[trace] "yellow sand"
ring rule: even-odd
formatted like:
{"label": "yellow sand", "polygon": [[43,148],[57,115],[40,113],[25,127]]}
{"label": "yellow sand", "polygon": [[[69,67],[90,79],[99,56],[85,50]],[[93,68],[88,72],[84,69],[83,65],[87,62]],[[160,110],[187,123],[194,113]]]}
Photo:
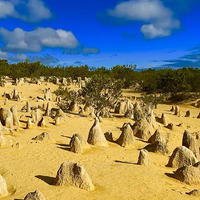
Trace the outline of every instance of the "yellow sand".
{"label": "yellow sand", "polygon": [[[181,145],[182,135],[185,129],[187,129],[192,132],[199,130],[200,119],[192,118],[197,116],[200,110],[187,105],[180,105],[182,115],[184,115],[187,109],[191,109],[191,118],[173,116],[170,111],[171,105],[159,105],[155,112],[159,117],[163,112],[166,113],[170,121],[176,125],[183,123],[182,127],[176,127],[174,131],[170,131],[163,127],[163,132],[170,134],[169,146],[170,154],[165,156],[158,154],[150,153],[150,157],[152,164],[149,166],[140,166],[136,165],[140,148],[142,148],[148,144],[137,139],[134,147],[127,149],[113,143],[109,143],[109,147],[102,148],[93,146],[84,153],[80,155],[67,151],[65,145],[69,145],[70,137],[75,133],[80,133],[86,140],[88,135],[89,130],[93,123],[92,118],[66,114],[65,118],[58,127],[48,122],[54,122],[48,117],[47,128],[36,128],[28,130],[22,128],[26,125],[21,122],[21,127],[18,131],[14,131],[14,135],[4,132],[7,138],[20,143],[20,148],[14,147],[0,148],[0,172],[6,180],[10,192],[9,196],[0,198],[1,200],[19,199],[23,199],[27,193],[38,189],[43,193],[47,200],[119,200],[158,200],[175,200],[198,199],[200,198],[187,196],[185,193],[193,189],[200,189],[200,186],[190,186],[165,175],[165,173],[172,173],[175,169],[165,167],[168,161],[168,158],[174,148]],[[52,185],[58,169],[61,163],[69,160],[79,162],[83,165],[90,176],[96,188],[93,192],[89,192],[73,187],[60,187]],[[4,92],[11,91],[15,88],[22,93],[23,102],[8,101],[6,107],[10,107],[17,104],[19,111],[24,105],[28,99],[32,105],[42,105],[42,102],[36,102],[36,100],[31,100],[29,96],[35,97],[42,96],[42,89],[50,86],[53,91],[58,87],[49,83],[45,86],[44,82],[41,86],[25,84],[21,86],[9,86],[6,88],[0,88],[0,95]],[[103,119],[101,126],[104,132],[109,131],[113,133],[115,139],[119,137],[120,133],[120,128],[124,122],[132,122],[131,120],[122,118],[114,118],[110,119]],[[45,143],[34,143],[31,139],[43,132],[48,132],[52,138],[51,142]],[[21,119],[27,120],[27,113],[19,112],[19,116],[23,115]],[[0,97],[0,103],[3,107],[4,100]]]}

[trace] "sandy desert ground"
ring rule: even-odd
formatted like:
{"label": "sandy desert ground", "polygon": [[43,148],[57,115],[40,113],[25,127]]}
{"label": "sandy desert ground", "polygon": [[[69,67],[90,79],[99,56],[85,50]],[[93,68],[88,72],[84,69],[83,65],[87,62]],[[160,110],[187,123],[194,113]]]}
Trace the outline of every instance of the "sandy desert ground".
{"label": "sandy desert ground", "polygon": [[[200,119],[196,118],[200,110],[191,106],[190,104],[180,105],[181,111],[181,117],[177,117],[170,112],[171,105],[159,105],[155,112],[158,117],[165,112],[170,121],[175,125],[183,123],[182,127],[176,126],[173,131],[166,128],[161,124],[163,133],[169,133],[169,145],[168,143],[169,154],[163,155],[156,153],[149,153],[151,162],[150,166],[141,166],[136,164],[138,159],[139,150],[148,144],[137,138],[134,146],[130,148],[124,148],[114,143],[109,142],[109,147],[98,147],[92,146],[82,154],[76,154],[67,150],[70,138],[73,134],[78,133],[87,139],[89,130],[94,122],[93,118],[89,117],[82,117],[78,115],[70,114],[66,114],[59,127],[54,125],[49,117],[45,118],[47,122],[47,127],[43,128],[39,127],[31,129],[25,129],[25,123],[21,122],[20,127],[12,133],[4,131],[3,134],[14,144],[19,142],[19,147],[15,146],[11,147],[0,148],[0,173],[6,180],[10,194],[8,196],[0,198],[2,200],[22,200],[28,192],[32,192],[38,189],[43,193],[47,200],[107,200],[147,200],[151,199],[156,200],[194,200],[199,198],[187,195],[186,193],[194,189],[200,189],[200,185],[188,185],[177,180],[167,176],[166,173],[172,173],[175,169],[164,166],[168,163],[169,156],[176,147],[181,145],[183,133],[186,129],[191,132],[200,131],[199,127]],[[63,186],[62,187],[53,185],[54,180],[58,169],[63,162],[68,160],[81,163],[89,174],[95,186],[95,190],[89,192],[70,186],[69,187]],[[8,108],[16,104],[18,107],[18,114],[25,122],[30,113],[20,112],[21,108],[29,101],[32,106],[42,104],[42,102],[36,102],[36,96],[43,96],[42,90],[49,86],[53,92],[58,86],[50,83],[39,85],[25,83],[21,86],[14,86],[0,87],[0,94],[6,92],[10,92],[15,88],[22,93],[22,99],[20,102],[8,100],[6,107]],[[125,118],[115,117],[114,118],[106,119],[100,124],[103,132],[111,131],[116,140],[121,132],[119,128],[126,122],[134,122]],[[31,139],[43,132],[49,133],[51,140],[47,142],[36,142]],[[182,117],[189,108],[191,112],[191,118]],[[4,99],[2,96],[0,100],[0,105],[4,108]],[[29,97],[35,97],[35,99]]]}

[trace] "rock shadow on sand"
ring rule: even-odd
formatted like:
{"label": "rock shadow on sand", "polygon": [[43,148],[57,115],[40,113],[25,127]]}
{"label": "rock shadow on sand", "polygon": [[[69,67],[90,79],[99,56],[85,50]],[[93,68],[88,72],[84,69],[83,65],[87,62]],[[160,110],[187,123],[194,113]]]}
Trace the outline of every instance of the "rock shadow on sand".
{"label": "rock shadow on sand", "polygon": [[55,182],[56,178],[54,177],[39,175],[35,176],[35,177],[45,182],[49,185],[55,185]]}
{"label": "rock shadow on sand", "polygon": [[124,164],[137,165],[139,164],[131,162],[126,161],[114,160],[114,162]]}
{"label": "rock shadow on sand", "polygon": [[178,180],[175,175],[174,173],[166,173],[164,174],[170,178],[172,178]]}
{"label": "rock shadow on sand", "polygon": [[61,137],[65,137],[66,138],[71,139],[72,137],[64,135],[61,135]]}
{"label": "rock shadow on sand", "polygon": [[59,148],[60,149],[69,151],[70,149],[70,145],[64,144],[62,144],[56,143],[58,149]]}

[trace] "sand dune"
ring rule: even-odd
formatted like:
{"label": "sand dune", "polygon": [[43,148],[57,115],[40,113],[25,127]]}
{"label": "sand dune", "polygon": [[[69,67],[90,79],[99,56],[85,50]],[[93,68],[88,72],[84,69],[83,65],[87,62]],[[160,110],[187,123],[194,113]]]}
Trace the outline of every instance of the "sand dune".
{"label": "sand dune", "polygon": [[[89,131],[94,121],[91,117],[83,117],[71,114],[65,114],[64,118],[59,126],[55,126],[51,117],[45,117],[47,127],[43,128],[39,127],[30,129],[24,129],[26,124],[20,121],[20,128],[12,132],[4,131],[3,134],[15,145],[0,148],[0,173],[5,179],[8,185],[9,195],[0,199],[5,200],[16,199],[24,199],[26,194],[37,189],[41,191],[48,200],[81,200],[92,200],[97,199],[112,200],[120,200],[124,199],[129,200],[146,200],[150,199],[159,200],[174,200],[199,199],[196,197],[189,196],[185,193],[195,189],[200,189],[200,185],[187,185],[171,177],[166,175],[166,173],[170,174],[177,169],[165,167],[168,162],[169,156],[177,146],[181,146],[183,132],[186,129],[191,132],[199,131],[199,127],[200,119],[196,119],[199,109],[193,107],[188,104],[180,105],[181,113],[181,117],[177,117],[170,112],[171,105],[158,105],[158,109],[155,110],[156,115],[160,117],[163,112],[176,127],[173,131],[166,128],[161,124],[160,125],[164,134],[169,133],[169,154],[163,155],[156,153],[149,153],[151,164],[147,166],[137,165],[139,150],[148,144],[139,139],[135,139],[135,145],[128,148],[124,148],[117,144],[109,142],[107,147],[90,146],[83,154],[77,154],[67,150],[68,145],[73,134],[77,133],[87,139]],[[72,161],[81,163],[87,171],[96,189],[89,192],[70,186],[55,186],[54,183],[57,171],[60,165],[66,161]],[[21,86],[9,86],[0,88],[0,93],[11,91],[15,88],[22,93],[22,102],[8,101],[5,107],[9,108],[14,105],[17,105],[19,110],[25,105],[28,100],[33,107],[43,103],[29,97],[42,96],[42,90],[50,86],[52,91],[59,87],[50,83],[39,85],[31,85],[26,83]],[[133,123],[131,119],[113,117],[115,118],[105,119],[100,124],[103,132],[111,131],[115,140],[119,137],[121,133],[119,127],[128,122]],[[37,142],[31,139],[43,132],[49,133],[50,140],[42,142]],[[22,121],[26,121],[29,113],[17,112]],[[189,108],[192,115],[188,118],[184,117],[185,113]],[[0,103],[3,107],[4,98],[0,98]],[[182,126],[176,126],[182,122]],[[19,143],[19,147],[14,144]]]}

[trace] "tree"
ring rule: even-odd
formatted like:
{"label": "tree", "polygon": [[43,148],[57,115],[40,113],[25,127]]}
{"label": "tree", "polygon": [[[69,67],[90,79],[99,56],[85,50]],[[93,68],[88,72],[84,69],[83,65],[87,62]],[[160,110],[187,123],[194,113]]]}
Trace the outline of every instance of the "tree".
{"label": "tree", "polygon": [[120,81],[114,80],[108,77],[96,75],[91,78],[91,81],[88,82],[85,87],[82,88],[82,96],[84,99],[84,103],[88,106],[92,106],[95,110],[96,114],[97,114],[101,112],[103,108],[111,108],[121,95],[122,91],[122,82]]}
{"label": "tree", "polygon": [[191,88],[189,84],[187,83],[186,78],[185,72],[181,70],[177,71],[172,70],[168,70],[168,71],[160,76],[158,83],[158,88],[161,92],[166,94],[170,94],[172,97],[177,95],[180,92],[186,92],[190,91]]}

